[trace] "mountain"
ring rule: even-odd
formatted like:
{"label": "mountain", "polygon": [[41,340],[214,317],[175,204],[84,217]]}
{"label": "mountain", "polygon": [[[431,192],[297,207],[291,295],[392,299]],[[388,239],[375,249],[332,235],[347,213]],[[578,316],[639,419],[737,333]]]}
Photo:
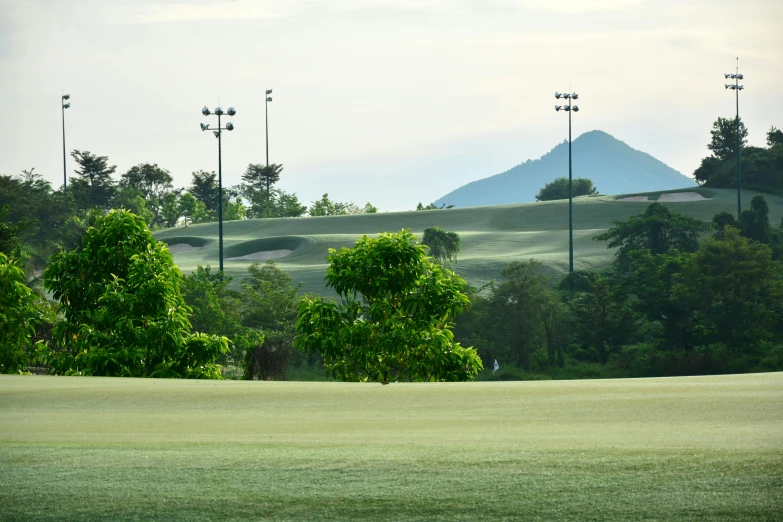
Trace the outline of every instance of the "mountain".
{"label": "mountain", "polygon": [[[650,155],[632,148],[623,142],[602,131],[594,130],[583,134],[572,142],[572,178],[590,178],[601,194],[621,194],[695,187],[695,182]],[[568,141],[560,144],[539,159],[527,161],[505,172],[466,184],[435,201],[438,206],[444,204],[459,207],[487,206],[527,202],[533,202],[540,189],[557,177],[568,177]]]}

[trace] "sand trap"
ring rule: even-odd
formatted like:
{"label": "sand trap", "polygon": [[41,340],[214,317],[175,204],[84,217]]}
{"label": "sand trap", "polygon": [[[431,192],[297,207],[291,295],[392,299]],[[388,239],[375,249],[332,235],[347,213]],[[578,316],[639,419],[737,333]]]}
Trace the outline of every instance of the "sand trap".
{"label": "sand trap", "polygon": [[617,201],[621,201],[642,202],[647,202],[649,201],[648,196],[628,196],[630,197],[626,197],[618,199],[617,200]]}
{"label": "sand trap", "polygon": [[169,245],[168,248],[171,254],[174,254],[190,252],[199,250],[203,247],[194,247],[188,244],[184,243],[179,243],[181,244]]}
{"label": "sand trap", "polygon": [[290,255],[293,251],[286,249],[278,249],[280,250],[261,251],[242,256],[227,258],[229,260],[248,260],[263,261],[277,259]]}
{"label": "sand trap", "polygon": [[679,193],[670,193],[662,194],[658,199],[659,202],[679,202],[694,201],[709,200],[713,198],[704,198],[701,194],[693,192],[681,192]]}

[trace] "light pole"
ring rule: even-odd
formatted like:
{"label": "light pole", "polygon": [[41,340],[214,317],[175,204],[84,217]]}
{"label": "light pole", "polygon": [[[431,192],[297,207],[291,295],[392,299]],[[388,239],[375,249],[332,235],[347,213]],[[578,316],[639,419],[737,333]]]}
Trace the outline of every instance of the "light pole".
{"label": "light pole", "polygon": [[737,190],[738,212],[738,221],[740,220],[741,214],[741,189],[740,166],[740,145],[741,141],[739,120],[738,107],[738,92],[743,89],[743,86],[738,84],[738,80],[743,80],[743,75],[738,72],[738,56],[736,73],[732,74],[724,74],[725,79],[735,79],[735,84],[725,84],[725,89],[735,90],[736,98],[736,122],[737,144]]}
{"label": "light pole", "polygon": [[[233,123],[227,122],[225,127],[221,127],[221,117],[224,113],[222,107],[218,107],[213,111],[218,118],[218,125],[217,129],[211,129],[208,124],[200,124],[201,131],[212,130],[214,135],[218,139],[219,161],[218,188],[218,210],[219,232],[219,270],[222,275],[224,269],[223,256],[223,225],[222,202],[222,130],[232,131],[234,128]],[[236,110],[231,106],[227,111],[228,116],[235,116]],[[205,106],[201,111],[204,116],[211,115],[210,110]]]}
{"label": "light pole", "polygon": [[268,135],[268,103],[272,101],[272,97],[268,95],[273,93],[272,89],[267,89],[265,93],[265,124],[266,146],[266,165],[269,166],[269,156]]}
{"label": "light pole", "polygon": [[64,115],[64,111],[70,107],[70,103],[65,103],[66,100],[69,100],[71,94],[66,94],[61,97],[62,124],[63,146],[63,170],[64,178],[63,189],[65,189],[67,185],[66,162],[66,155],[65,134]]}
{"label": "light pole", "polygon": [[571,112],[578,112],[579,107],[575,105],[571,106],[571,100],[578,100],[578,94],[574,92],[570,94],[566,93],[562,94],[556,91],[555,95],[556,99],[568,99],[568,106],[555,105],[555,110],[559,112],[561,109],[568,112],[568,120],[569,124],[568,139],[569,163],[569,273],[573,274],[573,232],[572,209],[572,165],[571,142]]}

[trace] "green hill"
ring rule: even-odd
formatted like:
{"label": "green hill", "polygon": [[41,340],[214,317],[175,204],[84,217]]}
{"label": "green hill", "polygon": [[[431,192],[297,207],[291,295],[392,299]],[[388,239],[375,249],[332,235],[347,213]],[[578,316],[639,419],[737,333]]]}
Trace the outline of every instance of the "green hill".
{"label": "green hill", "polygon": [[[603,131],[595,130],[580,135],[572,142],[573,178],[590,178],[601,193],[608,194],[629,193],[695,187],[695,182],[652,156],[631,147]],[[540,189],[557,177],[568,177],[568,142],[563,142],[539,159],[525,162],[505,172],[469,183],[447,194],[434,202],[438,206],[443,204],[464,207],[509,204],[521,202],[533,202]]]}
{"label": "green hill", "polygon": [[[264,252],[280,255],[292,252],[274,261],[297,282],[303,281],[305,291],[325,293],[323,278],[328,248],[352,247],[359,236],[407,228],[420,237],[425,228],[436,226],[458,232],[462,238],[462,251],[453,268],[475,286],[500,277],[500,270],[513,260],[538,259],[555,275],[566,272],[568,260],[568,200],[499,206],[309,218],[288,218],[224,222],[225,271],[239,283],[253,259],[229,259]],[[644,202],[620,200],[623,196],[576,197],[574,205],[575,268],[580,269],[597,269],[606,266],[614,256],[604,243],[592,241],[593,237],[611,226],[611,222],[642,212],[647,207]],[[174,258],[184,274],[190,273],[198,265],[218,266],[218,223],[161,230],[155,236],[173,247]],[[708,221],[719,211],[736,212],[736,191],[729,189],[711,189],[697,188],[670,192],[675,193],[692,192],[711,199],[667,203],[673,210]],[[765,194],[770,207],[770,220],[778,224],[783,214],[783,198]],[[743,201],[746,207],[756,192],[743,191]],[[653,201],[662,193],[644,193]]]}

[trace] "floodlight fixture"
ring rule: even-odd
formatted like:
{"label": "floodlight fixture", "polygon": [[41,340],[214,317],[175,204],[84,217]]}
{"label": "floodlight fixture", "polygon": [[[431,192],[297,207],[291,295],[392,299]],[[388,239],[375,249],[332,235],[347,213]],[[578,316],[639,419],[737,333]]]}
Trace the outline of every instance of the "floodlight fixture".
{"label": "floodlight fixture", "polygon": [[573,185],[572,164],[571,113],[579,110],[578,106],[571,104],[571,101],[578,99],[579,95],[575,92],[569,93],[561,93],[556,91],[555,96],[558,99],[563,99],[568,100],[568,105],[555,105],[555,109],[558,113],[562,110],[568,112],[569,125],[568,129],[569,177],[569,207],[569,271],[572,275],[574,268],[573,261],[573,196],[572,183]]}
{"label": "floodlight fixture", "polygon": [[70,94],[65,94],[61,96],[61,105],[62,127],[63,156],[63,189],[67,188],[67,168],[66,151],[65,134],[64,113],[65,109],[69,109],[71,105],[70,102],[65,104],[65,100],[70,100]]}
{"label": "floodlight fixture", "polygon": [[736,160],[737,170],[737,219],[739,220],[741,216],[741,184],[740,161],[741,138],[740,135],[739,108],[739,100],[738,95],[740,90],[743,90],[743,86],[738,84],[739,80],[743,80],[744,76],[738,72],[738,56],[737,59],[736,72],[732,74],[733,73],[724,74],[724,78],[730,78],[735,80],[735,84],[724,84],[726,90],[730,89],[735,91],[736,107],[736,133],[737,137],[736,152],[737,156]]}
{"label": "floodlight fixture", "polygon": [[[217,116],[218,120],[217,128],[210,128],[209,124],[200,123],[201,131],[212,130],[213,134],[218,140],[218,222],[219,244],[219,270],[222,278],[224,268],[223,235],[223,212],[222,205],[223,201],[222,192],[222,131],[225,130],[231,131],[235,128],[232,122],[227,122],[225,127],[221,126],[221,116],[225,113],[221,107],[216,107],[212,113],[205,105],[201,111],[204,116],[208,116],[213,113]],[[230,116],[236,115],[236,109],[233,107],[229,107],[226,112]]]}
{"label": "floodlight fixture", "polygon": [[270,89],[265,89],[265,130],[266,152],[266,165],[269,165],[269,147],[268,116],[268,104],[273,101],[273,98],[270,96],[274,90]]}

